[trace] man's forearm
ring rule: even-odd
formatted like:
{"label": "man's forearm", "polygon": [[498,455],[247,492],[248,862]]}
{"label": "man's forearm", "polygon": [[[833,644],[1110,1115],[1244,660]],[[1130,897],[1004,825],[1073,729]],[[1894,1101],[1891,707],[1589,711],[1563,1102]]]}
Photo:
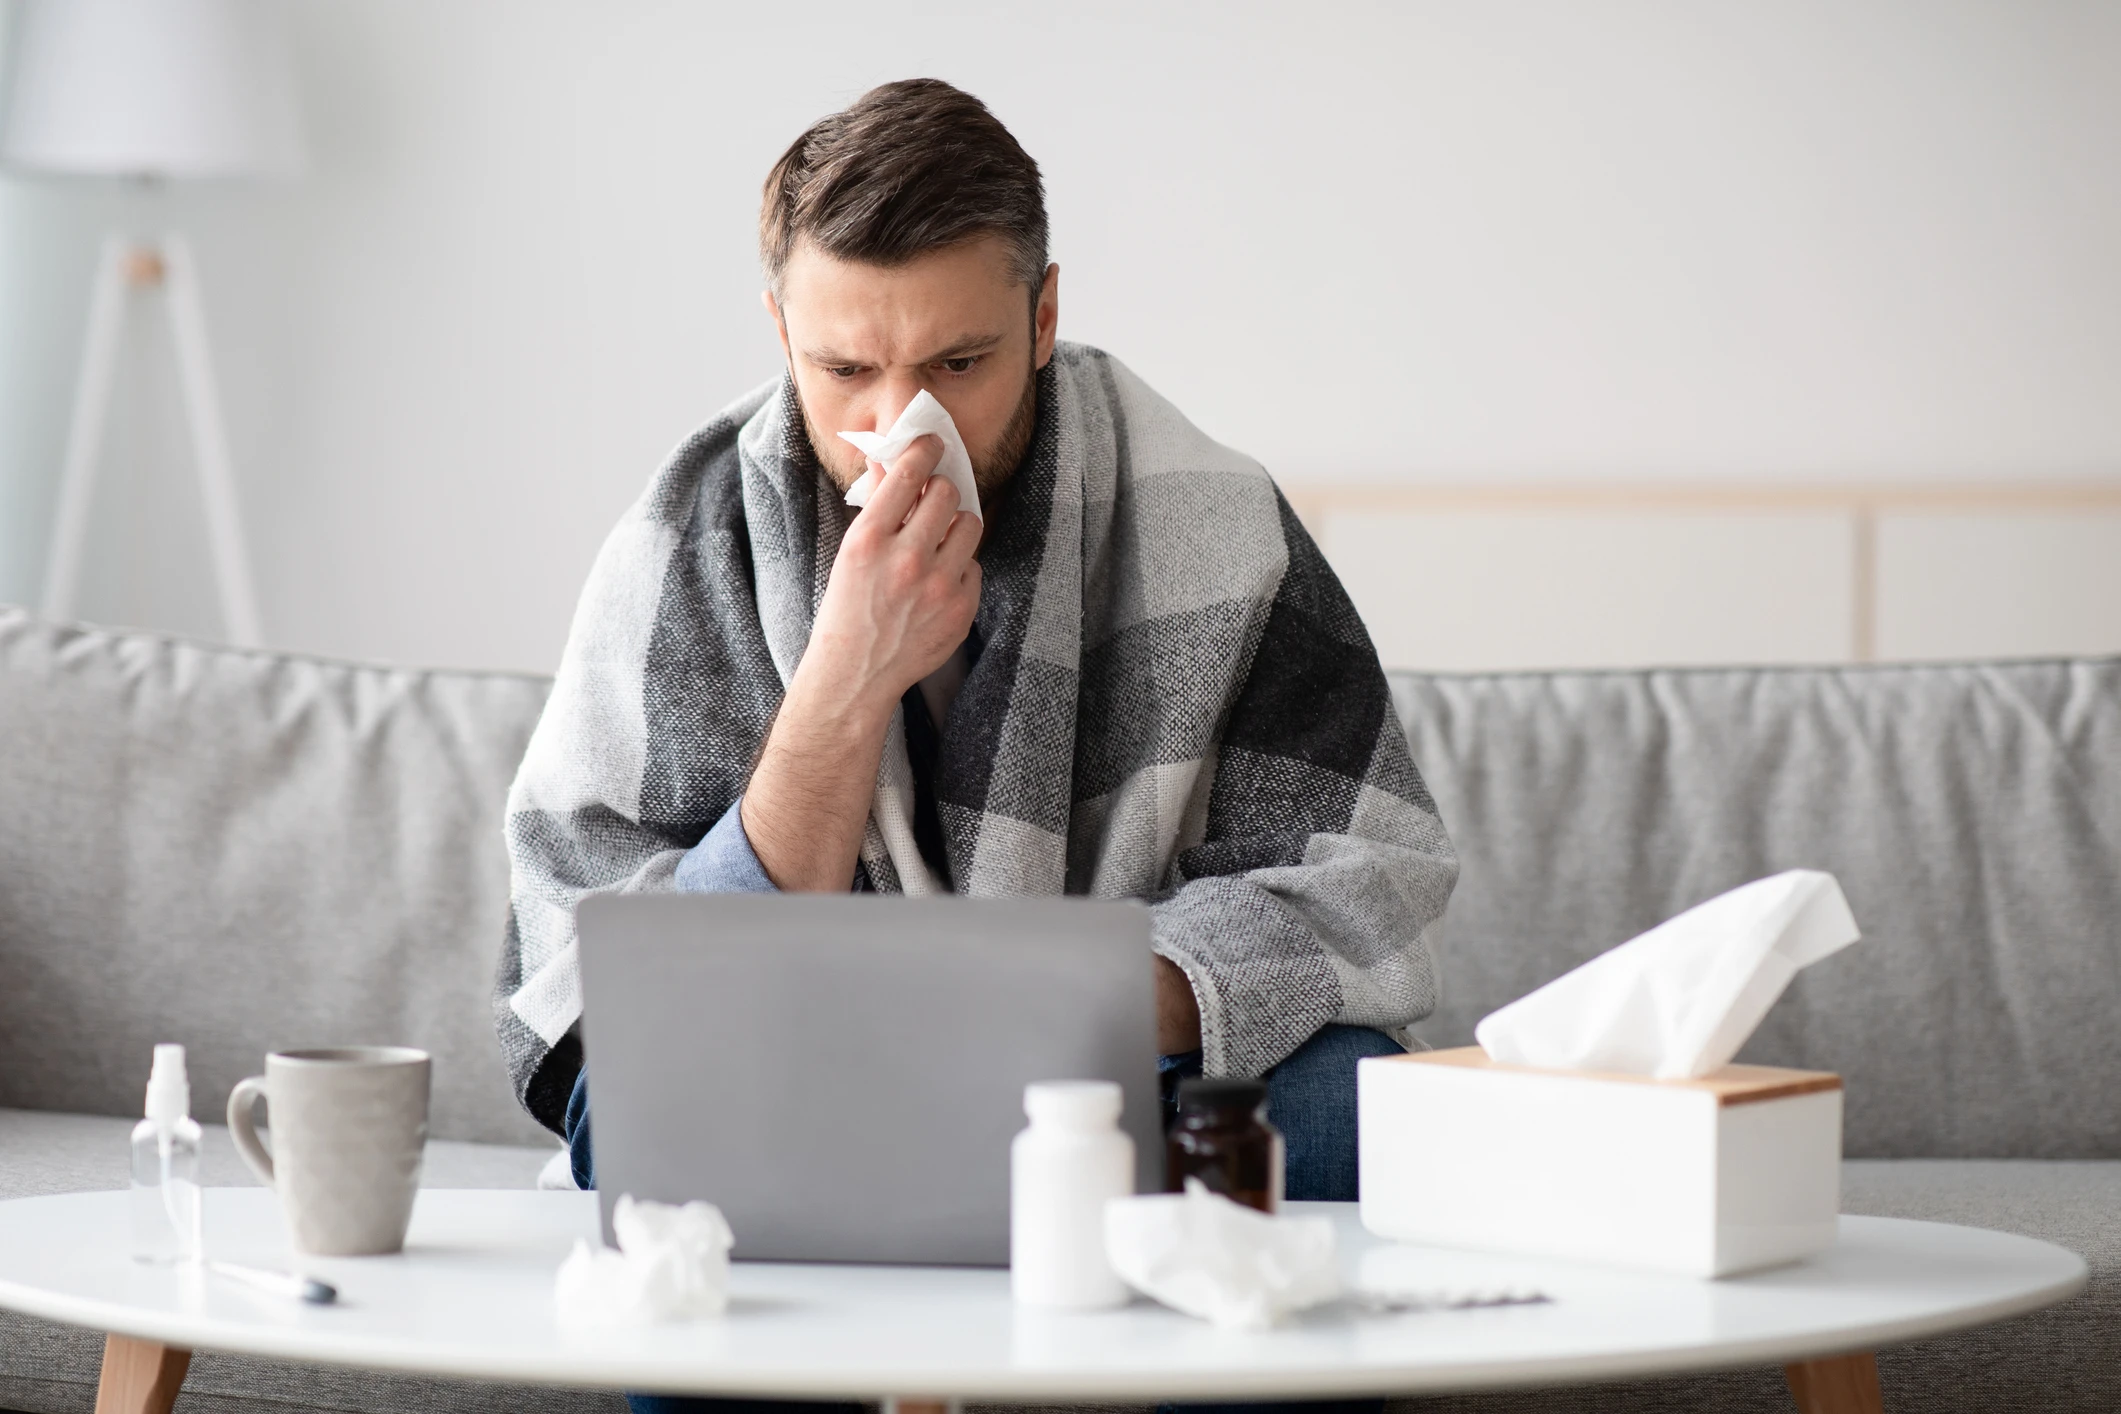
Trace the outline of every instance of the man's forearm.
{"label": "man's forearm", "polygon": [[843,537],[806,648],[743,796],[739,814],[747,839],[774,886],[783,891],[842,892],[852,886],[888,725],[904,692],[938,667],[965,638],[978,608],[981,576],[974,556],[983,524],[975,514],[958,510],[955,486],[931,475],[943,452],[938,436],[918,438],[889,468],[868,464],[878,476],[867,503]]}
{"label": "man's forearm", "polygon": [[787,892],[843,892],[851,887],[868,816],[890,712],[895,709],[806,677],[799,667],[745,791],[739,815],[751,847],[776,887]]}

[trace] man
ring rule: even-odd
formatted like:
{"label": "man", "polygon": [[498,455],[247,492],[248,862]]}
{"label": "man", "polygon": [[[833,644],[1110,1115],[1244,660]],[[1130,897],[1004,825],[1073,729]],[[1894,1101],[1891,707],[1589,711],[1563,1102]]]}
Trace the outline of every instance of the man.
{"label": "man", "polygon": [[[1132,896],[1153,902],[1159,1047],[1165,1072],[1266,1076],[1272,1117],[1287,1133],[1289,1197],[1354,1197],[1354,1060],[1399,1048],[1388,1035],[1434,1005],[1424,929],[1444,911],[1457,864],[1397,722],[1374,651],[1344,592],[1261,467],[1203,436],[1116,360],[1056,341],[1059,299],[1037,166],[978,100],[936,80],[886,84],[803,134],[767,178],[761,226],[766,305],[786,354],[787,376],[737,402],[681,446],[612,535],[591,573],[552,695],[507,806],[513,905],[495,1006],[518,1097],[573,1145],[578,1179],[593,1182],[572,909],[591,890],[835,890]],[[948,410],[972,459],[981,515],[960,504],[930,436],[887,466],[867,462],[839,431],[886,431],[922,390]],[[858,515],[844,496],[866,472],[878,478]],[[1270,392],[1271,369],[1241,371]]]}

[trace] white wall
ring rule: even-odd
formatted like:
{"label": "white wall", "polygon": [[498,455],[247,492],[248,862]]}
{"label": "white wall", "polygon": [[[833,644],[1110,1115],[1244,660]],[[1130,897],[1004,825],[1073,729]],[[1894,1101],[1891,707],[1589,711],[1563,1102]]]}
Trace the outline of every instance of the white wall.
{"label": "white wall", "polygon": [[[622,0],[299,0],[295,26],[316,163],[298,186],[122,198],[87,188],[0,178],[0,598],[35,595],[95,234],[113,219],[182,224],[201,255],[272,641],[304,649],[403,660],[547,669],[594,546],[667,448],[720,404],[776,369],[752,257],[757,186],[773,156],[810,120],[884,78],[936,73],[982,94],[1046,167],[1063,283],[1063,331],[1123,356],[1218,438],[1253,452],[1286,479],[2049,477],[2121,470],[2121,4],[2051,0],[1537,0],[1476,4],[1188,4],[715,6]],[[167,376],[148,360],[129,371],[86,614],[198,631],[215,626]]]}

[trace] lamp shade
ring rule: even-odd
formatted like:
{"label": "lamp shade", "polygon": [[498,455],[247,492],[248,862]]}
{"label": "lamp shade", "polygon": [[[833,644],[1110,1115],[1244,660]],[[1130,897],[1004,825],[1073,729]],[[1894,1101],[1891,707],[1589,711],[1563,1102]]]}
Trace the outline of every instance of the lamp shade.
{"label": "lamp shade", "polygon": [[285,37],[276,8],[258,0],[23,0],[15,25],[4,119],[0,131],[0,161],[18,169],[83,175],[182,178],[281,176],[299,172],[304,154]]}

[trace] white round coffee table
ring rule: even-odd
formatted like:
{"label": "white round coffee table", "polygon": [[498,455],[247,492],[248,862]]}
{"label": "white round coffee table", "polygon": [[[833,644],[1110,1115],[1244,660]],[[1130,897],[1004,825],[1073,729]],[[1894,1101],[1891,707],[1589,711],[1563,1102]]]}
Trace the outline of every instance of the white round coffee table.
{"label": "white round coffee table", "polygon": [[[1291,1205],[1334,1216],[1351,1282],[1399,1292],[1537,1288],[1550,1303],[1502,1308],[1369,1313],[1346,1306],[1323,1307],[1271,1332],[1227,1332],[1144,1302],[1106,1313],[1058,1314],[1014,1308],[1004,1271],[738,1263],[729,1315],[721,1321],[625,1331],[572,1331],[555,1323],[552,1275],[574,1241],[597,1230],[593,1195],[432,1189],[420,1195],[406,1252],[385,1258],[305,1259],[299,1266],[339,1286],[337,1306],[307,1307],[202,1273],[143,1267],[128,1259],[127,1193],[87,1193],[0,1202],[0,1307],[109,1333],[99,1411],[169,1410],[193,1348],[434,1375],[623,1389],[792,1398],[976,1398],[1010,1402],[1307,1398],[1436,1392],[1784,1364],[1801,1405],[1822,1411],[1876,1407],[1875,1348],[2017,1315],[2067,1298],[2086,1283],[2085,1262],[2053,1244],[1991,1231],[1883,1218],[1843,1217],[1837,1247],[1800,1264],[1742,1278],[1702,1281],[1380,1242],[1361,1228],[1352,1205]],[[216,1188],[205,1195],[208,1255],[223,1260],[286,1268],[290,1250],[269,1190]]]}

